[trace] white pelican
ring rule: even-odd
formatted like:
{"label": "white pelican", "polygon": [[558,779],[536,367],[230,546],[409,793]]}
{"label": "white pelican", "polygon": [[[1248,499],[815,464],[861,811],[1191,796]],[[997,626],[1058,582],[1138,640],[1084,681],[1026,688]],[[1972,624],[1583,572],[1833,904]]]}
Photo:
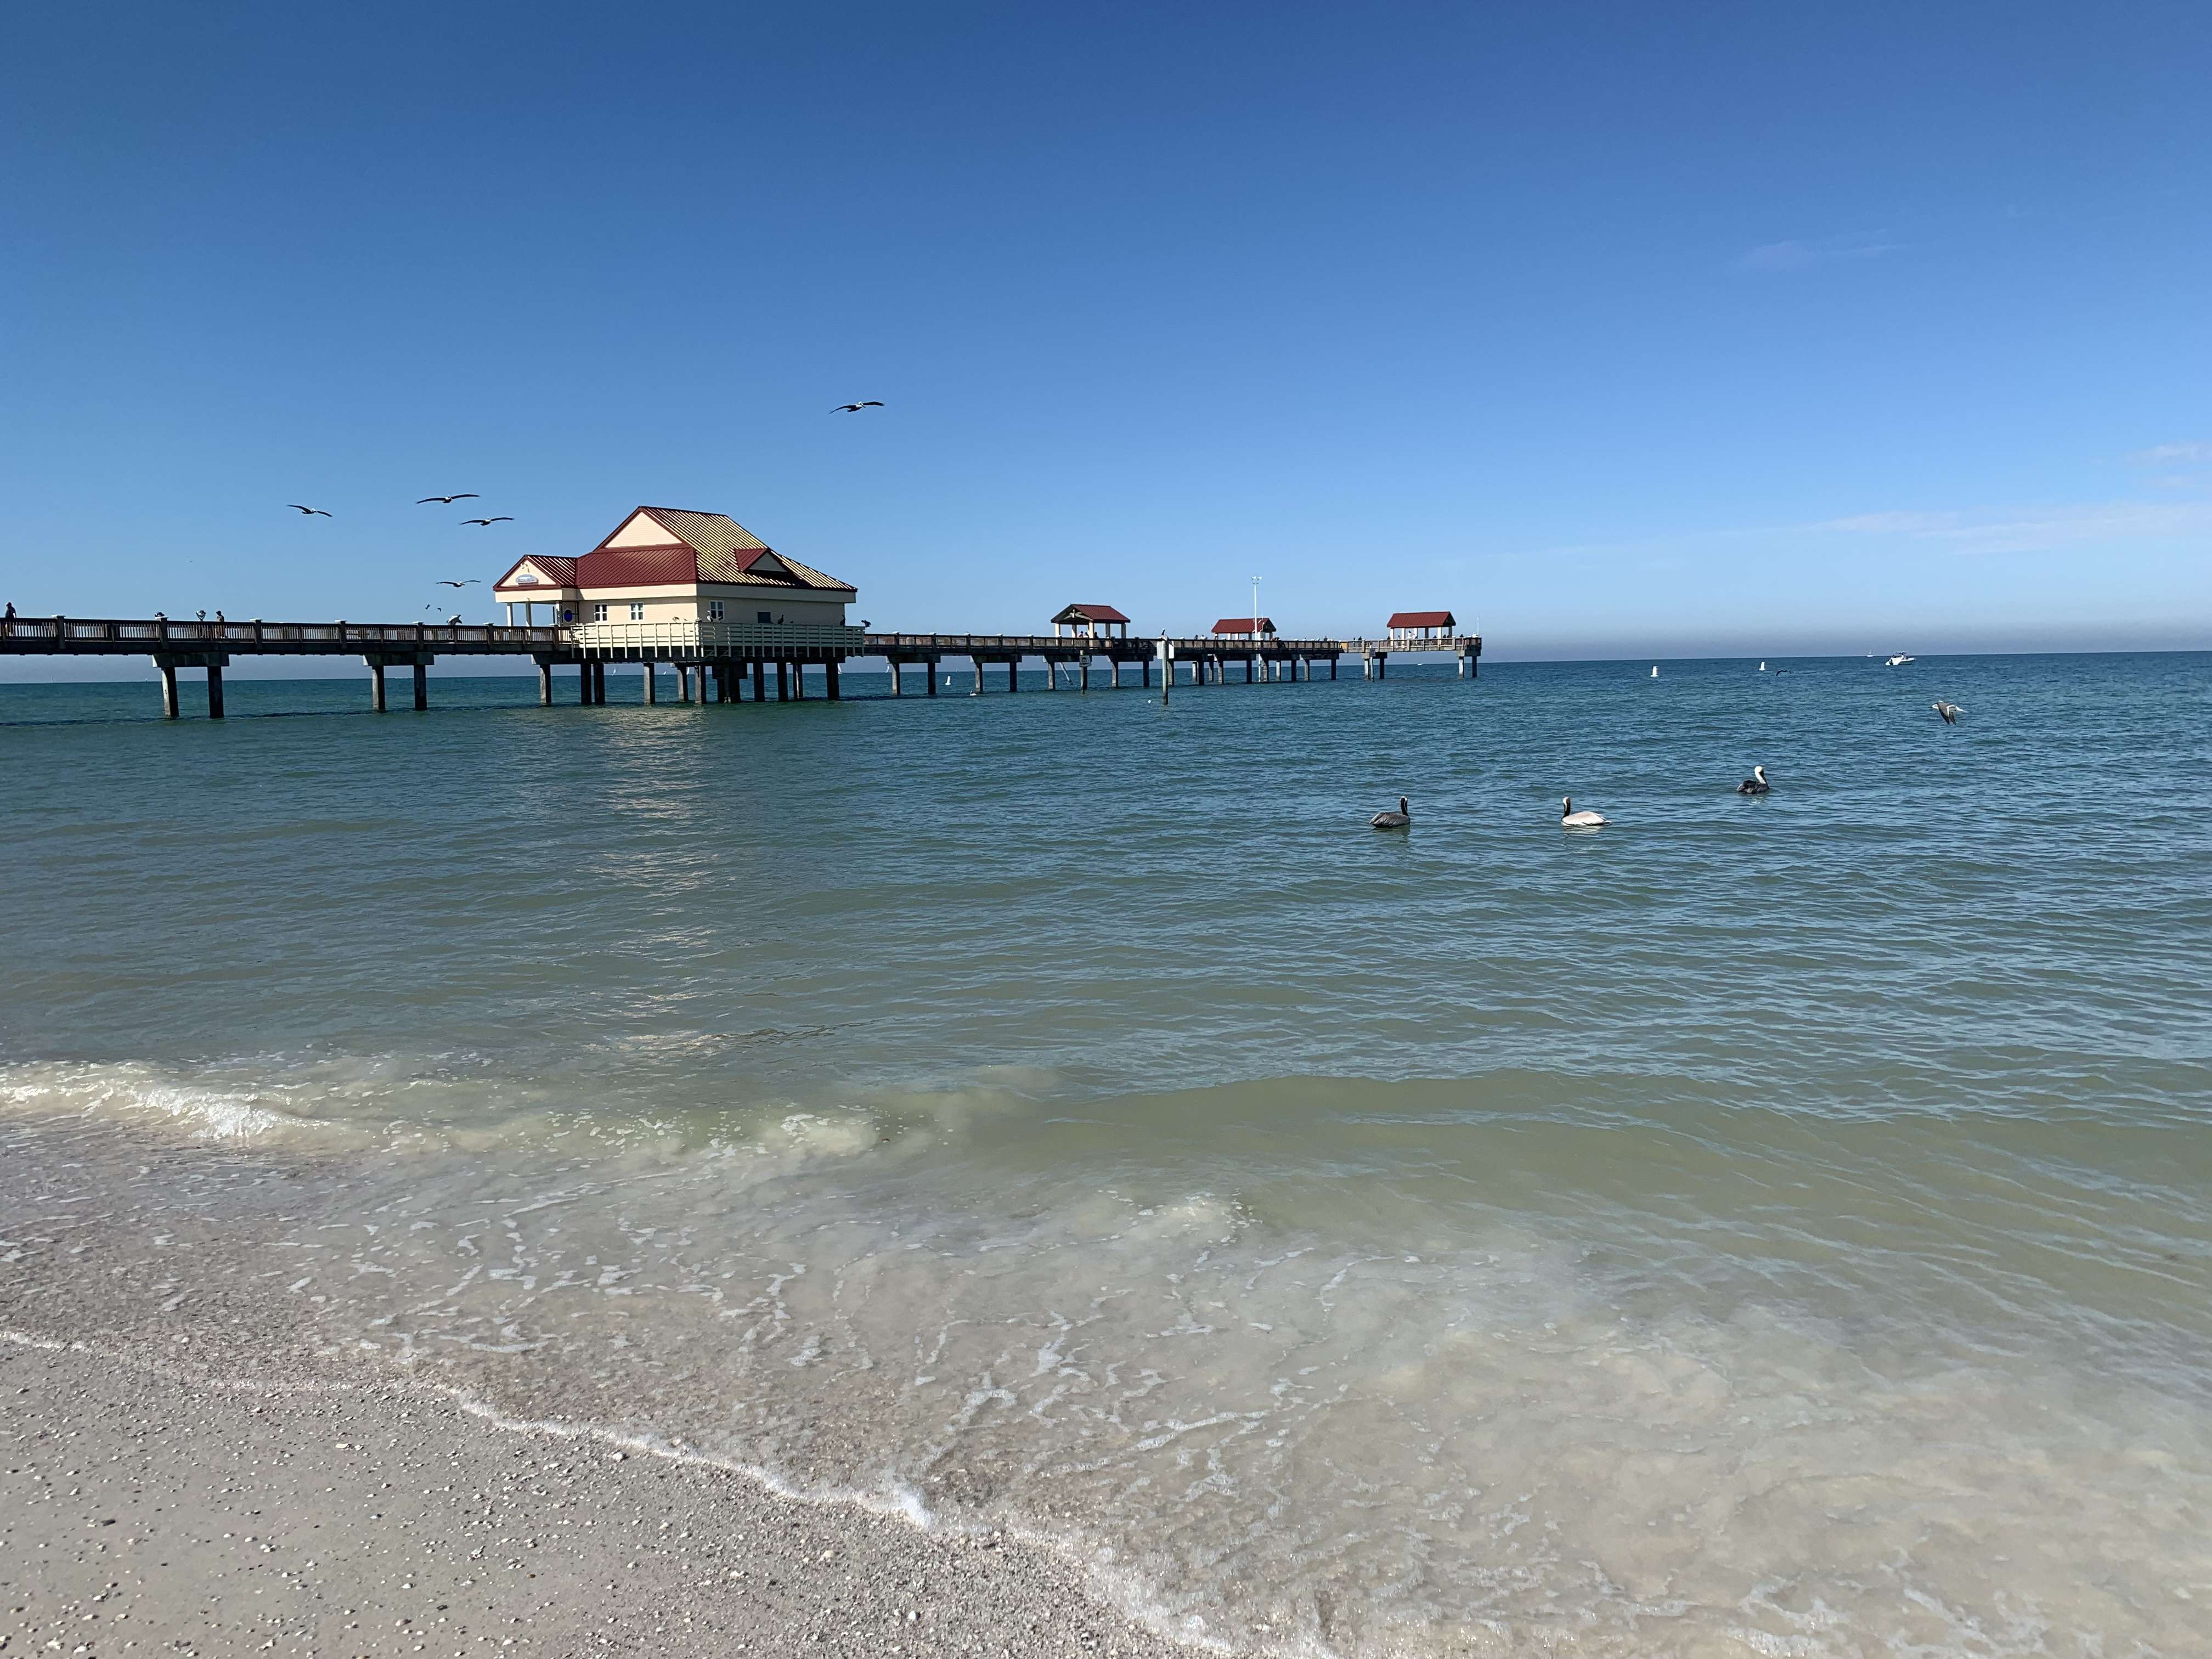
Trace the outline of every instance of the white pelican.
{"label": "white pelican", "polygon": [[1410,811],[1407,799],[1401,796],[1396,811],[1384,811],[1375,815],[1370,820],[1371,827],[1379,830],[1408,829],[1410,825]]}
{"label": "white pelican", "polygon": [[1606,826],[1608,821],[1604,816],[1594,811],[1586,810],[1577,812],[1573,809],[1571,797],[1563,798],[1560,823],[1564,829],[1594,830]]}

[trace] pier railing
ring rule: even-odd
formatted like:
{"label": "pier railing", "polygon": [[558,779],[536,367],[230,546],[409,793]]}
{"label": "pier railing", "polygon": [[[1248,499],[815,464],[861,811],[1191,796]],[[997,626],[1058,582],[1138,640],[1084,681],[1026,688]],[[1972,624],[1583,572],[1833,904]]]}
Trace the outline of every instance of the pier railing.
{"label": "pier railing", "polygon": [[569,641],[586,650],[657,652],[708,657],[772,657],[780,650],[857,653],[866,648],[868,637],[860,627],[830,624],[774,624],[678,621],[659,622],[611,621],[579,624],[561,630]]}
{"label": "pier railing", "polygon": [[99,649],[102,647],[158,653],[165,647],[203,651],[264,647],[349,651],[356,647],[474,647],[478,650],[559,649],[567,645],[568,630],[558,627],[438,623],[316,623],[151,618],[118,619],[19,616],[0,621],[0,643],[21,648]]}

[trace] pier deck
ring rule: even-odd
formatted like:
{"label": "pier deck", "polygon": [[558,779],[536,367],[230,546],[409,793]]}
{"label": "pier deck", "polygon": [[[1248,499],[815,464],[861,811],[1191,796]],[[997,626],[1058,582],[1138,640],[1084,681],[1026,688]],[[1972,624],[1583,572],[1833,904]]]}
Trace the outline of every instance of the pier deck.
{"label": "pier deck", "polygon": [[1461,678],[1477,677],[1481,637],[1383,640],[1196,635],[1164,638],[878,632],[842,626],[605,623],[535,626],[427,623],[398,624],[16,617],[0,621],[0,655],[149,656],[161,673],[165,715],[178,716],[177,670],[205,671],[210,717],[223,715],[222,672],[234,657],[359,656],[370,671],[373,708],[386,708],[385,670],[411,668],[415,708],[428,708],[427,668],[439,657],[527,656],[538,668],[542,703],[553,701],[553,667],[577,667],[580,703],[604,703],[608,662],[643,665],[643,701],[658,702],[658,667],[673,668],[681,702],[740,702],[747,677],[756,701],[765,701],[771,666],[780,701],[805,698],[808,667],[820,666],[828,698],[840,697],[840,665],[855,657],[883,657],[890,665],[892,695],[905,695],[905,669],[924,665],[927,695],[936,696],[945,660],[970,662],[976,691],[983,690],[986,666],[1004,666],[1011,692],[1024,660],[1042,659],[1056,690],[1060,668],[1073,668],[1085,690],[1101,663],[1109,689],[1121,688],[1127,667],[1148,688],[1158,664],[1178,683],[1200,684],[1248,682],[1311,679],[1322,662],[1335,679],[1342,657],[1358,657],[1364,677],[1384,678],[1390,655],[1421,653],[1455,656]]}

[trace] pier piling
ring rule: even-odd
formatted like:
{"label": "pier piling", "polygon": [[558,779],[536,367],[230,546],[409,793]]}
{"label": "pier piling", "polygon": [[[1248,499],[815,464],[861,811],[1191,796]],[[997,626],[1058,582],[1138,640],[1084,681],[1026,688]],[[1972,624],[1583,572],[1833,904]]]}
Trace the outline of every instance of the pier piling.
{"label": "pier piling", "polygon": [[208,710],[210,719],[224,719],[224,706],[222,670],[221,664],[211,660],[206,668]]}
{"label": "pier piling", "polygon": [[541,659],[538,664],[539,681],[539,702],[541,705],[550,707],[552,702],[552,678],[550,661]]}
{"label": "pier piling", "polygon": [[371,700],[373,711],[380,714],[386,711],[386,692],[384,665],[380,660],[368,659],[368,664],[371,678]]}
{"label": "pier piling", "polygon": [[164,718],[173,720],[179,718],[178,694],[175,664],[163,659],[158,665],[161,679]]}
{"label": "pier piling", "polygon": [[428,661],[419,659],[413,664],[413,707],[417,711],[426,711],[428,707],[427,678]]}

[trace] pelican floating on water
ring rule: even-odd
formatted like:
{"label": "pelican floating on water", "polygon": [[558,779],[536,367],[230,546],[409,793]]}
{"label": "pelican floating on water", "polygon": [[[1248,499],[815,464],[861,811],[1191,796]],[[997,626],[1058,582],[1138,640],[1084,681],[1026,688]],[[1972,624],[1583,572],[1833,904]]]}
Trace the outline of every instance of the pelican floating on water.
{"label": "pelican floating on water", "polygon": [[1560,823],[1563,828],[1578,830],[1595,830],[1606,826],[1608,821],[1604,816],[1594,811],[1585,810],[1578,812],[1573,810],[1571,796],[1563,799]]}
{"label": "pelican floating on water", "polygon": [[1763,765],[1755,765],[1753,770],[1753,777],[1745,780],[1737,786],[1736,793],[1747,796],[1764,796],[1771,792],[1771,786],[1765,775]]}
{"label": "pelican floating on water", "polygon": [[1409,829],[1410,825],[1409,803],[1407,798],[1400,797],[1397,810],[1378,812],[1370,820],[1370,827],[1379,830]]}
{"label": "pelican floating on water", "polygon": [[1958,716],[1965,711],[1962,707],[1942,700],[1939,700],[1930,704],[1931,708],[1939,714],[1947,725],[1956,725]]}

